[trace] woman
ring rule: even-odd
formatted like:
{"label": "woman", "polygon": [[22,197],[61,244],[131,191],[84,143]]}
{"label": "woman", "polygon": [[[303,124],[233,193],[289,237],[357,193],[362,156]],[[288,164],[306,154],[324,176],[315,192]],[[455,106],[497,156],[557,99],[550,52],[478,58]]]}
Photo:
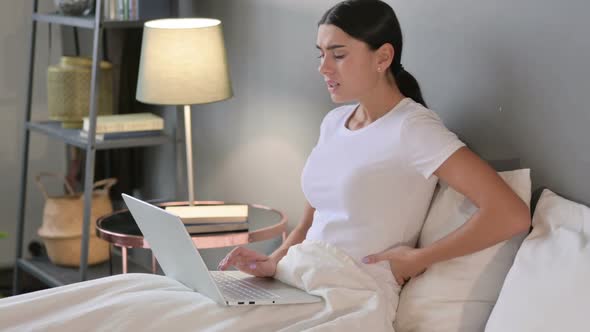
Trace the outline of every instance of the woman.
{"label": "woman", "polygon": [[[360,263],[364,263],[368,272],[378,280],[395,282],[400,286],[435,263],[481,250],[529,229],[530,217],[528,207],[505,183],[493,169],[472,152],[452,133],[445,128],[438,116],[427,108],[415,79],[401,64],[403,45],[400,26],[392,7],[381,1],[348,0],[337,4],[325,13],[318,24],[317,45],[320,60],[319,71],[325,81],[332,100],[337,103],[354,103],[334,109],[326,115],[321,125],[319,140],[308,159],[302,174],[302,188],[307,199],[302,219],[281,246],[269,256],[241,247],[234,249],[218,264],[221,270],[234,266],[244,272],[257,276],[273,276],[278,263],[291,247],[307,239],[322,241],[339,247]],[[468,222],[454,232],[425,248],[413,248],[438,179],[442,180],[471,200],[480,209]]]}

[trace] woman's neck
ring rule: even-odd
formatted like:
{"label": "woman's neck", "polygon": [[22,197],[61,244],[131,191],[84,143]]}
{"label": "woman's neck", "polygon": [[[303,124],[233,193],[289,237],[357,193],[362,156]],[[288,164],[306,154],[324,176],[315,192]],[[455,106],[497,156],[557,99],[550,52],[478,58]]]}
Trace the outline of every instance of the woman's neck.
{"label": "woman's neck", "polygon": [[353,117],[355,122],[356,122],[362,126],[366,126],[384,115],[396,106],[399,102],[405,98],[396,85],[392,86],[389,84],[381,84],[374,88],[370,94],[359,99],[360,106],[357,109]]}

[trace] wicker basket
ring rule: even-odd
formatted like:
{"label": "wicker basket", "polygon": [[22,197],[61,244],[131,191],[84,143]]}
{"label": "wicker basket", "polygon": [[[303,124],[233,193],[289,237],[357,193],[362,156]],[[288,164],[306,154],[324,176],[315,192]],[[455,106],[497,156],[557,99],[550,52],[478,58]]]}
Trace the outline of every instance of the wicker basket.
{"label": "wicker basket", "polygon": [[[81,251],[82,224],[84,203],[83,193],[75,193],[66,181],[65,185],[68,192],[65,196],[49,196],[41,180],[42,177],[57,177],[64,178],[59,175],[51,173],[42,173],[36,176],[36,183],[46,199],[43,212],[43,222],[38,232],[46,247],[51,262],[58,265],[73,266],[79,266]],[[96,236],[96,221],[99,217],[112,212],[112,206],[108,193],[110,188],[116,183],[116,179],[105,179],[95,183],[93,188],[90,231],[88,255],[88,264],[96,264],[106,261],[109,256],[109,243]]]}
{"label": "wicker basket", "polygon": [[[59,65],[49,66],[47,73],[48,105],[49,115],[49,119],[54,120],[62,121],[62,128],[81,128],[83,118],[89,115],[91,73],[92,65],[92,59],[87,57],[76,57],[62,56]],[[112,66],[109,62],[101,61],[99,66],[100,70],[100,83],[97,90],[98,94],[98,114],[103,115],[113,114],[113,73]]]}

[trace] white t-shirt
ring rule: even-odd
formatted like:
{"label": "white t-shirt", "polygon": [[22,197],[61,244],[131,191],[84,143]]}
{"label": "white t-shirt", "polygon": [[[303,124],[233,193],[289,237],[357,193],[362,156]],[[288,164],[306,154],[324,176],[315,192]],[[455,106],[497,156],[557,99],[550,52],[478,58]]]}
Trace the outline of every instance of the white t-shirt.
{"label": "white t-shirt", "polygon": [[[321,124],[319,141],[310,154],[303,170],[301,179],[304,195],[312,206],[316,209],[312,225],[307,234],[306,239],[327,242],[340,248],[360,263],[362,258],[370,254],[374,254],[401,243],[414,246],[423,223],[438,179],[433,173],[451,154],[464,145],[455,135],[447,129],[435,113],[409,98],[405,98],[386,114],[361,129],[353,130],[346,128],[345,124],[357,105],[346,105],[335,109],[327,114]],[[387,261],[370,266],[363,264],[367,271],[381,281],[393,279]]]}

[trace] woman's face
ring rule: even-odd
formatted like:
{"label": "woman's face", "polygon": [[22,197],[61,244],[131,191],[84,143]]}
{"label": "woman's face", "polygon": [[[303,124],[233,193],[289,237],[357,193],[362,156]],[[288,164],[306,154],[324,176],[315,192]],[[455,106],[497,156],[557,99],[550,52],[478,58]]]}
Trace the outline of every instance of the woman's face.
{"label": "woman's face", "polygon": [[359,40],[353,38],[338,27],[328,24],[323,24],[318,27],[317,42],[317,47],[319,51],[320,65],[318,70],[324,79],[333,102],[340,103],[355,101],[360,99],[374,88],[378,81],[377,62],[375,52],[369,49],[367,44]]}

